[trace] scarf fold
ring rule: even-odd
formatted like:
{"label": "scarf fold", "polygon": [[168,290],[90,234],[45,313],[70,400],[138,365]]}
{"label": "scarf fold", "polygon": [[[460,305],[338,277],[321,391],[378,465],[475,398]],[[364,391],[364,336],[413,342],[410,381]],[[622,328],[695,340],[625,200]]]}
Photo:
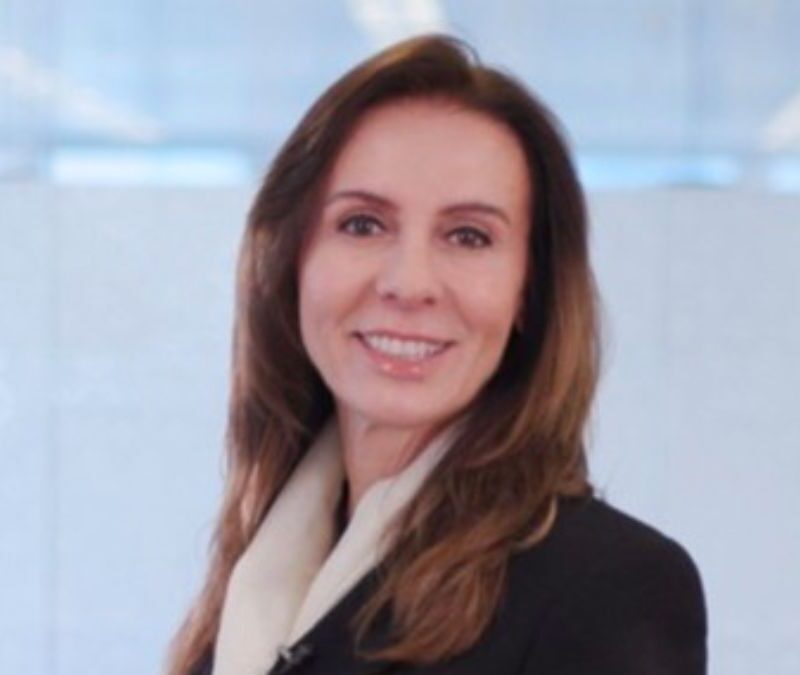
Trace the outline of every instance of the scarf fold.
{"label": "scarf fold", "polygon": [[281,647],[293,644],[321,619],[362,577],[379,563],[386,553],[383,536],[393,519],[410,500],[449,447],[455,427],[451,425],[430,442],[428,446],[397,474],[374,482],[361,498],[342,536],[336,541],[336,511],[346,480],[337,419],[334,413],[326,423],[279,493],[260,525],[253,539],[235,565],[227,586],[215,648],[213,675],[262,675],[274,665]]}

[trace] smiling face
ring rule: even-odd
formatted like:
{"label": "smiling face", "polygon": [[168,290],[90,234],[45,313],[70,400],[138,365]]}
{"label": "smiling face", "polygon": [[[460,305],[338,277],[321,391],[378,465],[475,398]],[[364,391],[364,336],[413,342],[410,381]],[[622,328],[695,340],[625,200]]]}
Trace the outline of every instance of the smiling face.
{"label": "smiling face", "polygon": [[498,367],[520,306],[526,269],[529,226],[529,174],[522,148],[511,130],[486,115],[429,99],[386,103],[365,113],[337,158],[322,191],[321,209],[309,232],[299,266],[299,308],[301,336],[307,352],[334,397],[338,413],[351,421],[410,428],[425,427],[467,406]]}

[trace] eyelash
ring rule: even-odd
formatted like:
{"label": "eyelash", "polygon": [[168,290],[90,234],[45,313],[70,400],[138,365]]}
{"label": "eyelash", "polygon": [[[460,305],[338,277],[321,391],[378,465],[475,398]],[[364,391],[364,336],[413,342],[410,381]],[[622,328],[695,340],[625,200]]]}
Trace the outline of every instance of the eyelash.
{"label": "eyelash", "polygon": [[[457,232],[466,232],[479,239],[481,243],[476,245],[466,245],[466,248],[475,249],[483,248],[491,246],[493,242],[489,235],[476,228],[468,226],[461,226],[452,231],[450,234]],[[350,223],[367,223],[380,224],[378,220],[370,216],[359,214],[360,215],[351,216],[341,221],[338,228],[339,231],[346,231]]]}

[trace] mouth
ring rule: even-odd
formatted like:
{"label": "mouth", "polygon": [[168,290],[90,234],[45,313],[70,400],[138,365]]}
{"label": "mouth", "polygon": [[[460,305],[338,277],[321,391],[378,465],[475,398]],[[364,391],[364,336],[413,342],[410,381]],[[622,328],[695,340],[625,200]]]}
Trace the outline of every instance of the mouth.
{"label": "mouth", "polygon": [[357,333],[352,334],[362,346],[368,359],[381,373],[395,378],[406,379],[421,379],[436,368],[455,343],[451,341],[437,342],[428,342],[416,340],[400,340],[388,337],[384,334]]}
{"label": "mouth", "polygon": [[456,342],[449,340],[440,340],[416,336],[411,337],[401,336],[398,333],[379,331],[365,333],[359,332],[353,333],[361,342],[371,350],[392,358],[414,361],[420,361],[440,354]]}

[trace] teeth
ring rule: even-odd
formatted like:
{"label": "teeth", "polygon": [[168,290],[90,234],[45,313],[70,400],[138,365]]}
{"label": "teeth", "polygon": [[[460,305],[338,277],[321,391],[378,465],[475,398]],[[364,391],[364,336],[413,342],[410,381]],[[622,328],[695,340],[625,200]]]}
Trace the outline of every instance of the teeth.
{"label": "teeth", "polygon": [[419,341],[403,340],[375,335],[363,335],[364,339],[371,348],[389,355],[412,360],[418,360],[423,359],[443,350],[445,345]]}

